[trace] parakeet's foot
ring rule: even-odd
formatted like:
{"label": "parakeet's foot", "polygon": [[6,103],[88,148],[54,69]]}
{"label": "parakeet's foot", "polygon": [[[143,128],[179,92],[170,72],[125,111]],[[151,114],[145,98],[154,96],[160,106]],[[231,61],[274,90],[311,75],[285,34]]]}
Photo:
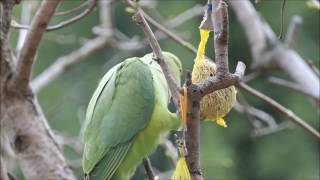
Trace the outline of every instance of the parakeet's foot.
{"label": "parakeet's foot", "polygon": [[216,121],[217,124],[225,128],[227,128],[228,127],[226,123],[223,118],[218,118]]}

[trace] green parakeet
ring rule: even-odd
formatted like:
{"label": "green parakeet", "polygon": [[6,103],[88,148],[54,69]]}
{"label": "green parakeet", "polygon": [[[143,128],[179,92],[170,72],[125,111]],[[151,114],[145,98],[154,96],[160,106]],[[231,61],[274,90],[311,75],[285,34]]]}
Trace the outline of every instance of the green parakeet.
{"label": "green parakeet", "polygon": [[[135,57],[127,59],[115,66],[107,72],[100,82],[91,99],[87,109],[86,118],[84,125],[84,142],[83,169],[87,179],[97,180],[112,179],[129,179],[134,173],[136,168],[144,158],[150,154],[170,130],[176,129],[180,126],[180,121],[177,116],[169,111],[167,107],[171,97],[165,78],[159,65],[152,58],[152,54],[148,54],[141,58]],[[165,60],[173,73],[175,80],[180,84],[181,64],[178,58],[174,55],[164,51]]]}

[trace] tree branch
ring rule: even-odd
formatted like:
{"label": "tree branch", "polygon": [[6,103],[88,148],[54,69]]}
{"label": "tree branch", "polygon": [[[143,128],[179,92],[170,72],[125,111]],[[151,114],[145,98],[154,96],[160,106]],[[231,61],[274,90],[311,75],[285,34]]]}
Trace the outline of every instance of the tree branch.
{"label": "tree branch", "polygon": [[173,39],[186,48],[190,51],[194,53],[196,53],[197,52],[196,48],[195,48],[188,42],[182,39],[181,37],[177,36],[162,25],[154,20],[154,19],[149,16],[150,15],[144,14],[145,19],[158,29],[160,31],[164,33],[169,36],[169,37]]}
{"label": "tree branch", "polygon": [[[264,41],[264,34],[258,30],[259,28],[258,24],[262,23],[259,21],[245,21],[245,17],[241,17],[237,17],[242,19],[240,21],[246,22],[245,27],[248,28],[249,31],[250,32],[246,34],[255,33],[255,38],[249,38],[252,44],[251,43],[253,49],[255,49],[253,52],[253,54],[255,54],[254,52],[259,52],[262,44],[261,45],[261,41]],[[241,69],[245,68],[244,64],[240,63],[241,64],[237,66],[238,71],[237,73],[237,69],[235,74],[242,76],[241,75],[243,71]],[[250,17],[255,17],[254,14],[255,16],[254,12],[251,11],[254,9],[249,8],[250,11],[247,13],[250,13]],[[211,84],[206,81],[202,83],[208,83],[205,87],[211,87],[209,84]],[[241,6],[236,9],[240,11],[240,9],[246,7],[247,5],[243,7]],[[205,92],[203,91],[202,91],[200,96],[204,96]],[[194,88],[194,90],[198,90],[201,88]],[[220,89],[222,85],[218,85]],[[243,89],[244,91],[248,91],[247,89]],[[252,25],[252,29],[249,29],[250,26],[251,27]],[[212,90],[214,90],[217,88],[212,88]],[[270,97],[266,96],[267,98],[271,99]],[[213,84],[216,84],[216,82],[213,82]],[[234,2],[232,1],[232,3],[236,3]],[[237,1],[237,3],[241,3],[239,2]],[[212,81],[212,79],[210,80],[208,81]],[[171,38],[174,40],[176,39]],[[178,42],[179,44],[179,41],[175,41]],[[200,84],[199,84],[200,86],[202,85]],[[210,90],[211,92],[211,89],[209,88]],[[305,124],[305,122],[302,123]],[[175,36],[177,36],[176,34]]]}
{"label": "tree branch", "polygon": [[147,174],[149,180],[153,180],[157,179],[154,177],[156,177],[154,172],[149,158],[144,158],[143,160],[143,164]]}
{"label": "tree branch", "polygon": [[65,56],[59,57],[55,63],[54,63],[34,79],[31,84],[32,89],[37,93],[38,92],[49,83],[67,70],[72,66],[80,62],[99,50],[103,48],[112,42],[109,37],[102,36],[98,36],[97,38],[91,40],[86,43],[81,47],[73,52]]}
{"label": "tree branch", "polygon": [[306,63],[296,52],[291,49],[289,49],[279,41],[272,30],[264,21],[261,17],[256,11],[250,1],[246,0],[228,0],[236,15],[240,23],[244,29],[250,44],[252,53],[257,66],[260,67],[267,67],[271,65],[275,65],[280,68],[285,72],[296,82],[303,88],[315,97],[320,98],[320,83],[319,79],[316,75]]}
{"label": "tree branch", "polygon": [[262,100],[284,115],[290,120],[294,123],[298,125],[304,129],[309,133],[315,137],[319,142],[320,140],[320,133],[315,129],[299,117],[296,115],[290,110],[289,110],[278,103],[269,97],[266,96],[260,92],[257,91],[250,87],[244,83],[240,83],[239,82],[238,87],[245,90],[252,95]]}
{"label": "tree branch", "polygon": [[[25,24],[29,24],[33,16],[37,6],[39,2],[37,1],[23,1],[22,4],[21,17],[20,19],[21,23]],[[20,29],[19,32],[19,37],[17,42],[16,49],[17,54],[19,54],[20,51],[23,46],[24,43],[27,35],[27,30],[23,29]]]}
{"label": "tree branch", "polygon": [[305,91],[305,89],[304,88],[300,88],[302,87],[296,83],[290,81],[275,77],[270,77],[269,79],[268,77],[268,82],[276,85],[286,87],[295,91],[303,94],[310,97],[315,100],[319,99],[317,98],[319,97],[315,97],[311,94],[309,94],[309,91]]}
{"label": "tree branch", "polygon": [[[228,65],[227,50],[228,30],[227,32],[228,20],[227,7],[225,3],[221,1],[215,3],[217,4],[217,12],[213,16],[216,21],[212,24],[221,23],[221,26],[215,27],[217,33],[215,33],[215,45],[219,48],[222,57],[219,57],[217,61],[218,68],[216,77],[198,84],[192,84],[191,77],[191,73],[188,73],[187,78],[186,85],[188,89],[188,103],[188,111],[187,120],[186,143],[188,151],[187,161],[191,175],[193,179],[203,179],[201,174],[199,154],[200,146],[200,101],[203,96],[216,90],[222,89],[237,83],[244,74],[245,66],[243,63],[239,63],[235,74],[230,74],[228,71]],[[167,65],[164,63],[163,58],[159,44],[144,18],[144,14],[142,10],[138,8],[137,12],[134,17],[136,21],[140,25],[149,41],[157,60],[161,67],[167,80],[168,84],[173,96],[176,107],[178,107],[179,87],[171,80],[172,78],[169,73]],[[168,34],[168,30],[163,32]]]}
{"label": "tree branch", "polygon": [[[71,18],[67,20],[61,22],[55,25],[52,25],[48,27],[46,27],[45,31],[48,31],[46,32],[57,30],[65,27],[76,22],[81,19],[85,17],[92,12],[96,5],[96,1],[98,0],[90,0],[93,2],[90,2],[90,6],[82,12],[74,17]],[[11,24],[11,27],[15,29],[24,29],[29,30],[32,28],[27,25],[23,25],[16,22]]]}
{"label": "tree branch", "polygon": [[14,87],[18,90],[23,91],[27,91],[29,86],[29,82],[31,77],[31,73],[32,67],[36,53],[43,35],[48,24],[50,20],[54,13],[55,9],[61,0],[43,0],[41,5],[36,14],[32,22],[31,28],[28,33],[27,38],[22,49],[18,59],[18,62],[16,71],[11,82]]}
{"label": "tree branch", "polygon": [[295,41],[297,37],[299,29],[301,25],[303,20],[302,19],[300,16],[293,16],[290,23],[285,40],[285,43],[288,48],[292,48]]}
{"label": "tree branch", "polygon": [[86,1],[84,2],[78,6],[66,11],[60,12],[55,12],[54,16],[62,16],[70,14],[81,9],[89,4],[89,1]]}
{"label": "tree branch", "polygon": [[136,13],[133,18],[143,30],[145,34],[145,35],[148,39],[150,45],[153,50],[155,56],[155,60],[158,62],[162,69],[164,75],[167,81],[170,91],[171,91],[175,107],[179,107],[179,99],[180,89],[178,84],[176,83],[171,75],[172,74],[167,64],[165,63],[163,54],[159,44],[155,37],[155,36],[149,26],[144,17],[144,12],[139,7]]}

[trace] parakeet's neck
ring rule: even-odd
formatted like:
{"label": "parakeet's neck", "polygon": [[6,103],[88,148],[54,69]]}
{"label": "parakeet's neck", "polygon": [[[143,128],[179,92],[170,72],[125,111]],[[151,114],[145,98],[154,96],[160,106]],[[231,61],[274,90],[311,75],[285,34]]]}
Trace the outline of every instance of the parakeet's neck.
{"label": "parakeet's neck", "polygon": [[195,61],[196,66],[198,64],[199,64],[203,63],[205,59],[205,49],[208,39],[210,31],[211,30],[205,29],[200,29],[200,38],[201,38],[198,48],[197,55]]}

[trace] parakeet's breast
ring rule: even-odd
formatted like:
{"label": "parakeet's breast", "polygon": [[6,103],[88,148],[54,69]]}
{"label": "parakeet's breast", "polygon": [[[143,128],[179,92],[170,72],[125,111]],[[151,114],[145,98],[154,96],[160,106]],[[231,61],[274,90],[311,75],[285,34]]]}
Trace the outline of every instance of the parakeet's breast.
{"label": "parakeet's breast", "polygon": [[[224,116],[230,111],[234,104],[236,100],[236,90],[234,86],[230,86],[230,87],[216,91],[205,96],[203,98],[200,105],[201,112],[200,113],[201,117],[207,119],[213,119],[215,120]],[[202,62],[196,62],[193,69],[192,74],[192,81],[193,83],[197,83],[206,80],[210,77],[215,75],[216,71],[216,65],[208,60],[206,60]]]}

